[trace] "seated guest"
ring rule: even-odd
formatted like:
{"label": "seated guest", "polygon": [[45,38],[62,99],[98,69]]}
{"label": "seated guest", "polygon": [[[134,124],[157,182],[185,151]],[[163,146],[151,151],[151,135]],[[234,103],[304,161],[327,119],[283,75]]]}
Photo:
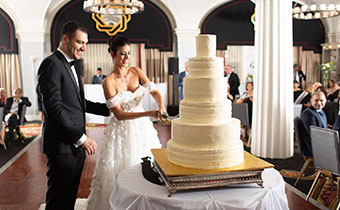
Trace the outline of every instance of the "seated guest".
{"label": "seated guest", "polygon": [[[248,105],[248,113],[250,125],[251,125],[252,119],[252,115],[253,97],[253,83],[251,82],[247,82],[246,85],[246,90],[247,90],[241,97],[237,102],[238,103],[247,103]],[[244,128],[243,137],[245,137],[246,139],[247,130],[248,129]]]}
{"label": "seated guest", "polygon": [[313,92],[317,91],[318,88],[324,86],[319,82],[315,82],[314,84],[313,82],[312,88],[312,92],[310,93],[315,93]]}
{"label": "seated guest", "polygon": [[310,157],[312,157],[312,150],[310,136],[310,127],[311,125],[324,128],[328,128],[326,115],[322,109],[324,108],[326,101],[326,97],[323,91],[317,91],[312,94],[311,102],[311,106],[305,109],[302,113],[300,117],[302,122],[301,131],[300,130],[301,136],[301,138],[304,145],[303,148],[305,148],[303,152],[305,156]]}
{"label": "seated guest", "polygon": [[4,88],[0,88],[0,107],[4,106],[6,102],[7,98],[6,92]]}
{"label": "seated guest", "polygon": [[293,86],[294,94],[294,103],[296,100],[303,91],[300,89],[298,81],[294,80],[294,84],[293,82],[294,88]]}
{"label": "seated guest", "polygon": [[328,95],[327,100],[333,102],[337,102],[339,93],[340,91],[340,82],[337,82],[334,84],[333,93]]}
{"label": "seated guest", "polygon": [[303,104],[302,109],[302,111],[308,107],[310,106],[310,102],[312,89],[312,84],[308,84],[306,88],[299,96],[295,101],[294,104]]}
{"label": "seated guest", "polygon": [[[335,122],[336,119],[338,115],[338,104],[336,102],[332,102],[326,101],[325,105],[323,109],[326,115],[328,126],[329,127],[331,128]],[[322,86],[320,86],[315,90],[318,91],[322,91],[326,96],[327,92],[326,89]]]}
{"label": "seated guest", "polygon": [[227,98],[232,102],[234,101],[234,97],[235,96],[231,95],[230,91],[230,87],[228,83],[227,85]]}
{"label": "seated guest", "polygon": [[102,70],[99,66],[96,71],[97,71],[97,74],[93,76],[92,80],[92,84],[102,84],[103,79],[107,78],[106,77],[106,75],[102,74]]}
{"label": "seated guest", "polygon": [[327,97],[335,91],[335,80],[331,79],[328,81],[326,92],[327,90]]}
{"label": "seated guest", "polygon": [[27,107],[31,106],[31,103],[27,97],[22,96],[22,89],[18,87],[15,91],[15,95],[16,96],[7,98],[6,104],[4,108],[4,120],[6,124],[9,128],[9,136],[12,140],[14,137],[14,128],[20,140],[24,139],[24,138],[21,134],[18,126],[21,119],[21,114],[23,106],[24,105],[29,106]]}

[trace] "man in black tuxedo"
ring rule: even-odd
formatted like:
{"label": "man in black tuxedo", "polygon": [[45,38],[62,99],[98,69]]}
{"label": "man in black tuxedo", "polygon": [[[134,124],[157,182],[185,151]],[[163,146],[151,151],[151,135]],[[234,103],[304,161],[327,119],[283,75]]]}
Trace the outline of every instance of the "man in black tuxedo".
{"label": "man in black tuxedo", "polygon": [[102,84],[103,79],[107,78],[106,77],[106,75],[102,74],[102,70],[99,66],[96,71],[97,71],[97,74],[93,76],[92,80],[92,84]]}
{"label": "man in black tuxedo", "polygon": [[305,109],[300,116],[303,126],[301,126],[301,131],[300,131],[303,144],[302,146],[304,155],[308,157],[312,157],[312,150],[310,136],[310,127],[311,125],[324,128],[328,128],[327,122],[327,118],[325,112],[321,109],[323,109],[326,103],[326,97],[323,91],[317,91],[312,94],[311,102],[311,106]]}
{"label": "man in black tuxedo", "polygon": [[304,89],[305,81],[306,81],[306,77],[305,75],[298,64],[294,64],[293,66],[294,72],[294,80],[295,80],[299,83],[299,87],[302,89]]}
{"label": "man in black tuxedo", "polygon": [[240,85],[240,81],[238,75],[232,71],[232,69],[230,65],[226,65],[224,68],[224,76],[228,78],[228,83],[230,87],[230,93],[233,97],[235,101],[236,99],[236,95],[239,95],[239,89],[238,89]]}
{"label": "man in black tuxedo", "polygon": [[76,198],[86,153],[92,156],[97,150],[97,145],[95,141],[85,135],[85,112],[109,116],[109,111],[104,104],[95,103],[88,101],[84,98],[84,92],[81,79],[77,74],[73,63],[75,59],[80,59],[88,41],[88,32],[84,25],[75,21],[71,21],[64,24],[61,34],[61,40],[58,49],[41,63],[38,72],[38,81],[39,91],[43,100],[43,108],[44,118],[42,135],[43,151],[47,157],[47,166],[48,188],[46,196],[46,210],[73,210]]}
{"label": "man in black tuxedo", "polygon": [[31,103],[27,97],[22,96],[22,89],[18,87],[15,91],[15,95],[16,96],[7,98],[6,103],[4,107],[4,120],[7,125],[8,125],[9,131],[9,138],[12,139],[14,138],[14,128],[19,138],[22,141],[24,138],[21,134],[19,126],[22,116],[22,112],[24,104],[25,105],[29,107],[31,106]]}

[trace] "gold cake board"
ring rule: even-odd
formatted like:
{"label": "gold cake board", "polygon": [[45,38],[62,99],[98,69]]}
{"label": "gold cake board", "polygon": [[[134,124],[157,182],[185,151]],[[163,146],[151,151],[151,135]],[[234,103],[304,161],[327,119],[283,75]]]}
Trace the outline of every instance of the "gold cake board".
{"label": "gold cake board", "polygon": [[167,158],[167,149],[153,149],[151,150],[154,157],[154,165],[164,182],[168,190],[168,197],[169,197],[178,190],[184,190],[206,188],[227,186],[232,184],[255,183],[262,187],[263,181],[261,177],[262,171],[266,168],[271,168],[275,166],[244,151],[244,163],[231,167],[216,169],[199,169],[182,167],[171,163]]}

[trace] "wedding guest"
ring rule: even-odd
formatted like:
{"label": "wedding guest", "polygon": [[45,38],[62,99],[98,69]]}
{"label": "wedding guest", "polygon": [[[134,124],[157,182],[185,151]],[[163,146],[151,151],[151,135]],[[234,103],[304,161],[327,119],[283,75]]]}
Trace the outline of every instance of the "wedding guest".
{"label": "wedding guest", "polygon": [[93,76],[92,80],[92,84],[102,84],[102,82],[106,77],[106,75],[102,73],[102,70],[99,66],[96,71],[97,73],[97,74]]}
{"label": "wedding guest", "polygon": [[6,104],[7,96],[6,92],[4,88],[0,88],[0,107],[4,106]]}
{"label": "wedding guest", "polygon": [[303,104],[302,109],[302,111],[308,107],[310,106],[310,102],[312,90],[313,85],[312,84],[308,84],[306,87],[306,88],[299,96],[295,101],[294,104]]}
{"label": "wedding guest", "polygon": [[327,97],[335,91],[335,80],[331,79],[328,81],[327,88]]}
{"label": "wedding guest", "polygon": [[304,155],[308,157],[312,157],[312,150],[310,136],[310,126],[313,125],[318,127],[327,128],[328,128],[326,115],[322,109],[324,108],[326,101],[326,97],[323,91],[315,91],[312,95],[311,102],[311,106],[307,108],[302,112],[300,117],[303,125],[300,131],[304,149]]}
{"label": "wedding guest", "polygon": [[228,81],[228,83],[230,86],[230,93],[233,97],[235,101],[236,100],[236,96],[239,95],[239,89],[238,89],[240,85],[240,81],[238,75],[234,72],[233,72],[231,67],[230,65],[226,65],[224,68],[224,77],[227,77]]}
{"label": "wedding guest", "polygon": [[14,138],[14,128],[20,140],[23,140],[24,138],[21,133],[20,130],[19,125],[21,120],[23,116],[22,115],[23,105],[25,105],[29,107],[31,106],[31,103],[27,97],[22,96],[22,89],[18,87],[15,91],[15,95],[16,96],[7,98],[6,103],[4,107],[4,120],[9,129],[9,138],[12,139]]}
{"label": "wedding guest", "polygon": [[327,100],[333,102],[337,102],[339,93],[340,93],[340,82],[337,82],[334,84],[333,93],[332,92],[329,96],[328,94]]}
{"label": "wedding guest", "polygon": [[295,64],[293,65],[294,73],[294,80],[296,80],[299,84],[299,86],[302,90],[305,84],[306,78],[306,77],[302,70],[301,71],[301,67],[297,64]]}
{"label": "wedding guest", "polygon": [[[325,112],[327,119],[328,127],[333,127],[333,125],[335,122],[338,115],[338,104],[335,102],[326,101],[325,104],[325,105],[322,110]],[[320,91],[324,93],[325,95],[327,94],[327,90],[323,86],[319,86],[316,90],[316,91]]]}
{"label": "wedding guest", "polygon": [[227,86],[227,97],[232,103],[234,101],[234,97],[232,96],[230,92],[230,87],[228,83]]}
{"label": "wedding guest", "polygon": [[177,83],[177,87],[181,88],[180,89],[179,98],[181,101],[183,98],[183,79],[189,75],[189,66],[188,62],[186,62],[184,63],[185,69],[185,71],[182,71],[179,75],[178,81]]}
{"label": "wedding guest", "polygon": [[[244,92],[240,99],[236,102],[239,103],[247,103],[248,105],[248,113],[250,125],[251,125],[252,119],[252,115],[253,97],[253,83],[251,82],[247,82],[246,85],[246,92]],[[244,127],[243,137],[246,138],[247,138],[247,129],[248,128]]]}
{"label": "wedding guest", "polygon": [[296,100],[303,91],[304,90],[301,90],[300,86],[299,88],[299,84],[295,79],[293,84],[294,86],[293,85],[294,95],[294,103]]}
{"label": "wedding guest", "polygon": [[317,91],[318,88],[324,86],[319,82],[314,82],[312,86],[312,92],[310,93],[315,93],[313,92]]}

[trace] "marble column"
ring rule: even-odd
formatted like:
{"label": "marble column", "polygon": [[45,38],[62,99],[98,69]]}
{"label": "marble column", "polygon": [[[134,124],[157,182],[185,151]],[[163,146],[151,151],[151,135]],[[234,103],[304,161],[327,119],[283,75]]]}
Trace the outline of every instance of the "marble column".
{"label": "marble column", "polygon": [[293,59],[292,32],[292,0],[256,0],[255,52],[254,96],[253,111],[252,134],[251,153],[257,156],[268,158],[287,158],[293,156],[293,77],[292,73]]}

